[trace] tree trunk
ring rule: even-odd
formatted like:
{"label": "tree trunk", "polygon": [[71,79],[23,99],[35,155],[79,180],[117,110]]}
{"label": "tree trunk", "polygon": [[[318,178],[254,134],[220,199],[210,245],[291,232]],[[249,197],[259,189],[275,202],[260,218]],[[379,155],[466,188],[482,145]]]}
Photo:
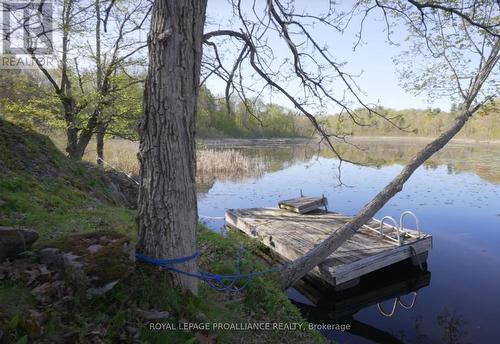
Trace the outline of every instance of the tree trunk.
{"label": "tree trunk", "polygon": [[[149,68],[145,86],[144,115],[139,126],[140,140],[140,151],[139,156],[141,181],[139,190],[138,239],[137,251],[156,258],[174,258],[193,254],[196,250],[197,205],[195,186],[195,131],[196,111],[202,51],[202,40],[207,0],[192,1],[180,0],[174,1],[156,0],[153,7],[149,40]],[[173,274],[174,283],[184,289],[197,294],[197,280],[180,274]],[[197,271],[196,261],[175,265],[181,269],[191,272]]]}
{"label": "tree trunk", "polygon": [[79,134],[76,149],[72,157],[75,159],[81,160],[90,141],[98,124],[99,108],[93,112],[88,121],[84,129]]}
{"label": "tree trunk", "polygon": [[67,152],[69,157],[74,159],[76,154],[77,148],[78,134],[76,129],[73,124],[69,124],[66,129],[66,139],[67,137],[66,152]]}
{"label": "tree trunk", "polygon": [[100,120],[97,125],[96,138],[96,149],[97,157],[96,162],[99,167],[103,167],[104,157],[104,138],[106,130],[105,126],[104,125]]}
{"label": "tree trunk", "polygon": [[371,218],[396,194],[402,190],[405,183],[415,171],[421,165],[436,152],[445,146],[463,127],[468,120],[479,108],[480,104],[473,105],[483,85],[500,58],[500,38],[497,38],[492,50],[480,69],[472,80],[463,103],[460,108],[457,116],[452,126],[418,152],[402,170],[386,187],[361,209],[355,217],[310,251],[305,255],[292,262],[286,269],[282,271],[281,278],[282,285],[285,289],[290,286],[305,275],[316,266],[322,262],[345,242],[355,234],[357,230]]}
{"label": "tree trunk", "polygon": [[66,145],[66,152],[68,153],[69,157],[74,158],[77,150],[78,138],[78,131],[75,126],[74,119],[74,113],[75,107],[73,98],[66,98],[68,97],[60,99],[63,106],[64,116],[66,124],[66,136],[67,140]]}
{"label": "tree trunk", "polygon": [[[102,88],[102,74],[101,51],[101,21],[100,0],[95,0],[96,20],[96,30],[95,34],[96,42],[96,52],[95,56],[96,62],[96,88],[101,94]],[[103,154],[105,129],[101,116],[101,111],[98,111],[98,118],[96,136],[96,151],[97,157],[96,162],[98,166],[102,168],[103,166],[104,152]],[[96,107],[100,108],[101,104],[99,102]]]}

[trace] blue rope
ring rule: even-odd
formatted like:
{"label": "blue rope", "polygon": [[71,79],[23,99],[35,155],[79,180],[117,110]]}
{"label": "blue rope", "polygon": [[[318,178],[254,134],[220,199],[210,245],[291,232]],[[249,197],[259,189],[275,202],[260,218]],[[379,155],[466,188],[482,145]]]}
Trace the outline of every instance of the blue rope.
{"label": "blue rope", "polygon": [[[236,265],[236,274],[216,274],[200,271],[197,273],[193,273],[176,268],[170,265],[184,263],[196,259],[199,255],[199,251],[189,256],[167,259],[158,259],[139,253],[135,255],[137,260],[143,262],[159,266],[163,269],[168,270],[205,281],[211,288],[219,292],[232,291],[240,291],[246,288],[252,278],[272,272],[279,271],[285,267],[285,265],[276,266],[262,271],[243,274],[242,275],[240,270],[241,254],[245,248],[241,245],[238,253]],[[246,280],[240,287],[235,286],[235,283],[240,280]]]}
{"label": "blue rope", "polygon": [[159,259],[150,257],[140,253],[136,253],[136,258],[141,261],[153,264],[154,265],[167,265],[184,263],[194,259],[199,255],[199,252],[196,252],[192,255],[178,258],[168,259]]}

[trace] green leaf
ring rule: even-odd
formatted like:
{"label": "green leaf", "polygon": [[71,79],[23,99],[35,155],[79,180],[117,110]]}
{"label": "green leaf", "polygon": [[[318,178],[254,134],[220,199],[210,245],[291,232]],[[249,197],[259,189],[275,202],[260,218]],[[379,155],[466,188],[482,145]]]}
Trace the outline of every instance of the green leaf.
{"label": "green leaf", "polygon": [[28,336],[26,335],[22,337],[15,343],[18,344],[28,344]]}
{"label": "green leaf", "polygon": [[19,314],[16,314],[10,321],[8,325],[8,328],[11,330],[15,330],[18,326],[20,321],[20,317]]}
{"label": "green leaf", "polygon": [[102,312],[98,312],[96,315],[95,320],[96,323],[100,323],[103,319],[104,318],[104,314]]}
{"label": "green leaf", "polygon": [[184,344],[193,344],[198,343],[198,341],[196,337],[193,337],[184,342]]}

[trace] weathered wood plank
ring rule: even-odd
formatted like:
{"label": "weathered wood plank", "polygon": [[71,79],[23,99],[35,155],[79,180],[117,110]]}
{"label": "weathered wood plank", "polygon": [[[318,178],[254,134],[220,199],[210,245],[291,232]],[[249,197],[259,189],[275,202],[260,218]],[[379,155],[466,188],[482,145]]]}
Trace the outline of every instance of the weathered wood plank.
{"label": "weathered wood plank", "polygon": [[334,275],[338,283],[352,279],[393,264],[412,257],[413,256],[410,247],[411,245],[418,254],[429,251],[431,248],[431,238],[427,237],[409,245],[396,246],[375,255],[367,257],[347,265],[335,267],[331,270],[332,275]]}
{"label": "weathered wood plank", "polygon": [[278,205],[279,208],[291,211],[300,214],[304,214],[323,207],[327,206],[328,202],[326,197],[306,197],[302,197],[285,200],[279,202]]}

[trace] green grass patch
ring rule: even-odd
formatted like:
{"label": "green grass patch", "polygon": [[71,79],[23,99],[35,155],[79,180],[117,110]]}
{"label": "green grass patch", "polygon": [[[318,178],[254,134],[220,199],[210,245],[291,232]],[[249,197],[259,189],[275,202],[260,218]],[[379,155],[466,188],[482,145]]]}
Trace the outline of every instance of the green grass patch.
{"label": "green grass patch", "polygon": [[25,176],[7,176],[0,178],[0,226],[23,226],[37,230],[42,242],[47,239],[56,238],[69,233],[79,233],[97,230],[113,230],[131,235],[135,234],[135,211],[127,208],[114,205],[95,197],[59,179],[39,178],[37,179]]}
{"label": "green grass patch", "polygon": [[17,314],[21,313],[34,306],[35,302],[30,292],[30,290],[21,284],[14,281],[6,280],[0,282],[0,305],[2,306],[0,309],[0,318],[12,318]]}

